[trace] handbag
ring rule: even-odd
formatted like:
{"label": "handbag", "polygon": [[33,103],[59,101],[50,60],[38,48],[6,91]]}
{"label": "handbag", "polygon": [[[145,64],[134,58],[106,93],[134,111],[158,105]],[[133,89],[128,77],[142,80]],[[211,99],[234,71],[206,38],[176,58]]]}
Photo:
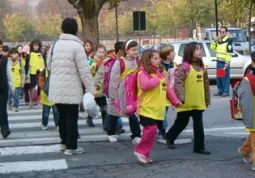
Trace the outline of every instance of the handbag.
{"label": "handbag", "polygon": [[[49,69],[48,71],[48,76],[46,77],[43,89],[44,93],[48,96],[49,92],[50,76],[51,76]],[[50,53],[51,57],[52,58],[50,58],[52,62],[52,60],[54,47],[55,47],[56,42],[55,41],[52,47],[51,54]]]}

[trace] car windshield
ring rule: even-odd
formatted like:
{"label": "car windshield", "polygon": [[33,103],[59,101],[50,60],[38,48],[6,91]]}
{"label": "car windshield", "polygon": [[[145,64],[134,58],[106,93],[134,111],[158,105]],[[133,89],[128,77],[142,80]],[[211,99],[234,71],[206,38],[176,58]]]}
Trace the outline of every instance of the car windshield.
{"label": "car windshield", "polygon": [[[229,38],[232,38],[233,42],[246,42],[246,39],[244,34],[242,30],[229,30],[228,33]],[[215,31],[211,31],[212,33],[212,39],[215,39],[216,35],[216,29]]]}

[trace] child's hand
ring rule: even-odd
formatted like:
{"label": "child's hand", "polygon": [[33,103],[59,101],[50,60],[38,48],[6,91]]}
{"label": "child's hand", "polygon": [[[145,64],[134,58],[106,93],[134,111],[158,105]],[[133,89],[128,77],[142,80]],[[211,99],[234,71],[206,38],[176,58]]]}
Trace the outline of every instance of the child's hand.
{"label": "child's hand", "polygon": [[174,107],[179,108],[182,104],[183,106],[182,102],[180,102]]}

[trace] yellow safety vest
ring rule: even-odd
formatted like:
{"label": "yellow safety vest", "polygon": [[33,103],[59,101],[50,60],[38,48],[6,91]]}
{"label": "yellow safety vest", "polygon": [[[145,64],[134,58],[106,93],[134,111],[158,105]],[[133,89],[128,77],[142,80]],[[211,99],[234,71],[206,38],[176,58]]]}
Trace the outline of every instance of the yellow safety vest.
{"label": "yellow safety vest", "polygon": [[41,69],[45,69],[44,59],[43,58],[41,54],[39,53],[32,52],[31,54],[30,52],[30,61],[29,59],[30,63],[30,74],[32,75],[36,75],[37,70]]}
{"label": "yellow safety vest", "polygon": [[13,83],[14,87],[17,88],[21,87],[21,76],[22,78],[21,72],[21,68],[20,64],[21,66],[20,62],[17,62],[15,65],[11,66],[12,75]]}
{"label": "yellow safety vest", "polygon": [[126,61],[123,57],[124,61],[125,65],[125,69],[124,72],[121,73],[119,79],[119,81],[121,81],[128,75],[134,72],[135,72],[135,71],[137,67],[135,68],[129,68],[126,66],[126,62],[125,61]]}
{"label": "yellow safety vest", "polygon": [[199,72],[194,69],[192,65],[190,67],[190,71],[185,81],[185,102],[181,107],[176,109],[177,112],[189,111],[194,110],[205,110],[206,108],[205,98],[204,81],[203,74],[203,70],[199,71]]}
{"label": "yellow safety vest", "polygon": [[[138,82],[138,95],[137,95],[139,99],[138,100],[139,109],[138,110],[139,115],[140,115],[151,118],[151,119],[160,120],[164,120],[165,110],[166,104],[165,104],[167,99],[166,98],[166,80],[167,79],[164,78],[160,79],[160,85],[157,86],[157,87],[145,92],[142,91],[139,81]],[[158,77],[154,74],[150,75],[153,77]],[[138,74],[139,75],[141,72],[138,73]]]}
{"label": "yellow safety vest", "polygon": [[214,41],[212,41],[211,45],[211,49],[216,52],[216,57],[218,61],[221,61],[226,63],[230,63],[230,62],[232,58],[233,49],[231,39],[228,38],[228,36],[223,37],[225,38],[219,40],[218,42]]}

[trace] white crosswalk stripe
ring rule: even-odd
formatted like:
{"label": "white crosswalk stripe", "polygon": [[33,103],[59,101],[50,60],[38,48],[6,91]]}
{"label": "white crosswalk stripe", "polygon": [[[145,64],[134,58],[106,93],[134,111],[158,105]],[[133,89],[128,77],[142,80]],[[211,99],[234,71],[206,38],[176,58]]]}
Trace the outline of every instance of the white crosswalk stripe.
{"label": "white crosswalk stripe", "polygon": [[[41,127],[42,125],[42,109],[34,108],[30,109],[21,101],[19,109],[19,112],[8,111],[9,127],[10,125],[11,135],[6,139],[0,139],[0,174],[18,173],[22,172],[41,171],[47,171],[63,169],[68,169],[68,165],[63,154],[59,150],[59,146],[60,138],[54,123],[53,118],[52,111],[49,119],[49,130],[44,131]],[[93,121],[96,127],[92,128],[88,127],[84,118],[79,118],[78,124],[80,137],[79,142],[96,141],[107,141],[108,137],[103,130],[102,125],[102,119],[94,119]],[[120,140],[130,139],[130,131],[127,118],[123,118],[122,121],[125,126],[123,127],[126,131],[126,133],[120,136]],[[31,156],[35,159],[29,160],[23,158],[27,156],[31,157]],[[60,159],[56,159],[56,156],[51,157],[52,153],[58,155]],[[36,159],[39,156],[44,155],[47,157],[40,159]]]}

